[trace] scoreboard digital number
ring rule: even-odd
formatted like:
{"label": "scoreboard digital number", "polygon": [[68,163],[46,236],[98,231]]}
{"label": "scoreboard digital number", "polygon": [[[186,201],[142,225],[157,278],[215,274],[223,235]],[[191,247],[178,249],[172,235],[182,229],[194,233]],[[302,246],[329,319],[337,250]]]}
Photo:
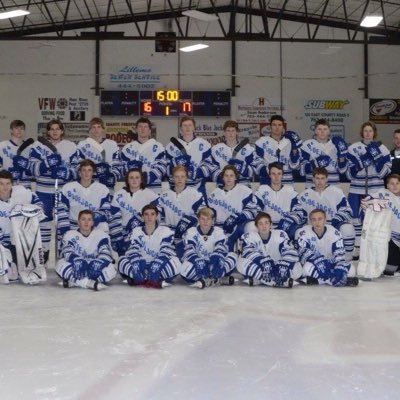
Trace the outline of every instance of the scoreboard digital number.
{"label": "scoreboard digital number", "polygon": [[159,90],[155,91],[101,91],[101,116],[144,116],[151,117],[155,116],[166,117],[177,117],[186,115],[193,116],[221,116],[228,117],[231,113],[231,93],[228,91],[189,91],[167,90]]}

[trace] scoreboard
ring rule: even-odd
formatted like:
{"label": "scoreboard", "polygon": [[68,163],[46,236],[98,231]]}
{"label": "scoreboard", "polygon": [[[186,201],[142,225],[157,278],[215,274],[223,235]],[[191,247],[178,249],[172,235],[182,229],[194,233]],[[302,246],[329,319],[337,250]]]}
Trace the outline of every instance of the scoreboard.
{"label": "scoreboard", "polygon": [[177,117],[186,115],[191,116],[218,116],[229,117],[231,114],[231,95],[230,91],[190,91],[168,90],[157,90],[155,91],[102,91],[100,101],[100,112],[102,116],[144,116],[151,117],[155,116],[166,117]]}

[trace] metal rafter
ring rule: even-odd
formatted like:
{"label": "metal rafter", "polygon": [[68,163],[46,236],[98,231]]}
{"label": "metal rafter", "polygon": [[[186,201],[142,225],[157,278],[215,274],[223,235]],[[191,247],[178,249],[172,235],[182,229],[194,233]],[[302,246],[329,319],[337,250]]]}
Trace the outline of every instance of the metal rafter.
{"label": "metal rafter", "polygon": [[268,24],[268,17],[266,11],[267,6],[265,0],[259,0],[259,6],[262,11],[262,20],[265,34],[268,39],[270,38],[270,36]]}
{"label": "metal rafter", "polygon": [[289,0],[285,0],[284,4],[283,4],[281,9],[278,14],[278,15],[274,28],[272,32],[271,37],[272,38],[274,37],[277,29],[279,25],[280,24],[284,14],[286,6]]}
{"label": "metal rafter", "polygon": [[[322,22],[324,18],[327,7],[329,3],[329,0],[326,0],[323,7],[320,18],[320,22]],[[320,26],[322,26],[319,24],[315,26],[314,32],[312,36],[312,39],[315,39],[316,36]]]}
{"label": "metal rafter", "polygon": [[131,0],[126,0],[126,3],[128,8],[131,14],[132,18],[132,19],[138,32],[141,37],[143,36],[142,32],[138,23],[132,7]]}

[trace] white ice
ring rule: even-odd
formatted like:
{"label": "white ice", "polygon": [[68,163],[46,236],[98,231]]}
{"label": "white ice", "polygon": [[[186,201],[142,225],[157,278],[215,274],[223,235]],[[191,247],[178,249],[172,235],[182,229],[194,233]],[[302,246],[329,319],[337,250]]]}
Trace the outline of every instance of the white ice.
{"label": "white ice", "polygon": [[382,278],[372,282],[363,282],[356,288],[311,287],[297,286],[292,289],[279,289],[241,286],[208,288],[203,290],[188,288],[181,283],[161,290],[129,287],[118,280],[101,293],[77,288],[65,289],[57,285],[58,279],[52,270],[47,283],[33,287],[16,284],[0,287],[1,322],[0,327],[0,399],[106,399],[205,400],[268,399],[400,399],[400,278]]}

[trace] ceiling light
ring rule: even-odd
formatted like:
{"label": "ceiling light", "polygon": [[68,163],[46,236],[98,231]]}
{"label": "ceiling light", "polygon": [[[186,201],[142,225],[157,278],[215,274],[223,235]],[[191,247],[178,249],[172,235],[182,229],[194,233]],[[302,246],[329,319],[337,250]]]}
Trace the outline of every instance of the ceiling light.
{"label": "ceiling light", "polygon": [[374,15],[369,15],[365,17],[364,18],[360,24],[360,26],[365,27],[374,27],[379,25],[383,18],[382,16]]}
{"label": "ceiling light", "polygon": [[30,12],[25,10],[20,10],[19,9],[15,10],[6,12],[0,13],[0,19],[5,19],[12,18],[16,17],[30,14]]}
{"label": "ceiling light", "polygon": [[196,10],[185,10],[187,11],[183,11],[182,14],[183,15],[196,19],[207,22],[215,21],[218,20],[218,16],[217,16],[213,14],[209,14]]}
{"label": "ceiling light", "polygon": [[209,46],[205,44],[196,44],[194,45],[193,45],[181,48],[178,50],[185,52],[190,52],[203,49],[206,48],[210,47]]}

